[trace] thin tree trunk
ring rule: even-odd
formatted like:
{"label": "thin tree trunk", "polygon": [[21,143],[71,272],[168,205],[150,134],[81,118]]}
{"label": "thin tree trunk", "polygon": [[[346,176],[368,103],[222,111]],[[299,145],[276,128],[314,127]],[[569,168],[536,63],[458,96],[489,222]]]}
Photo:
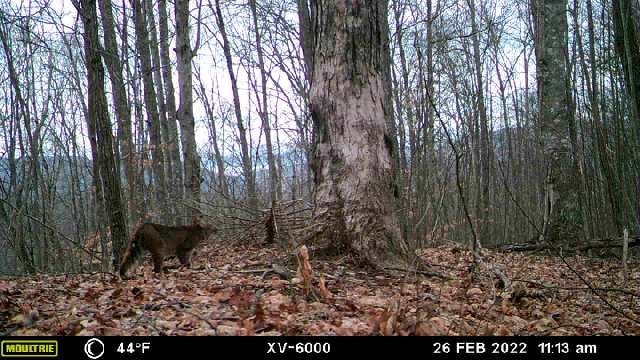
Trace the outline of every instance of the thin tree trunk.
{"label": "thin tree trunk", "polygon": [[96,2],[89,0],[82,0],[80,13],[84,26],[84,43],[88,82],[88,114],[87,123],[95,124],[98,157],[93,160],[99,163],[100,175],[104,185],[104,197],[106,205],[107,215],[111,227],[112,247],[112,266],[117,269],[117,265],[127,237],[126,224],[121,194],[120,174],[117,166],[113,144],[113,138],[104,89],[104,71],[100,51]]}
{"label": "thin tree trunk", "polygon": [[[621,197],[617,194],[619,187],[619,181],[613,169],[614,161],[610,157],[606,149],[607,145],[607,137],[605,134],[604,124],[601,123],[601,119],[599,101],[600,94],[597,82],[597,78],[595,50],[595,34],[593,16],[592,0],[586,0],[589,47],[589,57],[590,66],[588,67],[586,61],[580,31],[576,31],[577,47],[581,61],[581,65],[589,97],[591,121],[594,128],[596,148],[599,154],[600,164],[601,165],[611,206],[611,216],[616,228],[616,233],[621,233],[623,228],[620,201]],[[586,189],[584,171],[579,172],[581,184],[582,193],[586,195]],[[577,9],[574,13],[574,23],[578,23]],[[585,225],[586,238],[589,240],[588,229]],[[585,169],[582,160],[578,167]],[[574,6],[578,7],[578,2],[574,0]],[[586,216],[584,216],[584,221],[586,224]]]}
{"label": "thin tree trunk", "polygon": [[266,145],[269,174],[270,193],[272,202],[282,198],[282,184],[278,172],[272,144],[271,127],[269,116],[267,85],[267,78],[264,60],[261,37],[258,25],[258,18],[256,4],[256,0],[249,0],[249,6],[251,10],[258,58],[258,65],[261,77],[261,100],[258,104],[262,107],[259,113],[263,127]]}
{"label": "thin tree trunk", "polygon": [[230,46],[226,31],[223,15],[220,6],[220,0],[215,0],[215,9],[217,22],[222,39],[223,50],[231,83],[233,96],[234,109],[239,135],[243,173],[245,178],[247,195],[249,206],[253,208],[257,208],[257,203],[255,179],[253,172],[252,162],[247,139],[247,132],[242,117],[238,87],[233,65]]}
{"label": "thin tree trunk", "polygon": [[202,99],[205,110],[210,123],[210,132],[212,145],[214,150],[214,154],[217,170],[219,191],[224,195],[228,195],[228,190],[225,177],[224,162],[218,142],[218,137],[215,118],[212,104],[207,95],[205,87],[198,71],[197,78],[199,83],[200,93],[200,98]]}
{"label": "thin tree trunk", "polygon": [[[481,59],[479,38],[476,14],[476,6],[474,0],[470,0],[471,25],[473,52],[473,61],[476,80],[476,109],[479,122],[480,137],[479,145],[479,162],[480,189],[478,189],[480,201],[478,205],[478,212],[477,217],[479,232],[478,230],[480,244],[487,242],[490,236],[489,231],[489,198],[490,170],[491,164],[489,140],[489,127],[484,94],[483,72]],[[479,244],[473,244],[474,251]]]}
{"label": "thin tree trunk", "polygon": [[195,137],[195,127],[193,109],[192,80],[192,66],[191,62],[194,55],[190,43],[189,6],[189,0],[176,0],[175,5],[176,27],[176,44],[178,79],[178,84],[180,92],[177,117],[180,124],[184,163],[185,185],[185,198],[190,204],[187,211],[188,217],[196,217],[199,213],[198,209],[200,198],[200,184],[201,180],[200,171],[200,159],[197,152]]}
{"label": "thin tree trunk", "polygon": [[[640,20],[634,15],[640,13],[640,4],[633,3],[633,0],[612,0],[613,19],[615,39],[615,46],[621,60],[622,66],[624,73],[625,89],[629,97],[629,103],[631,110],[632,123],[635,127],[636,147],[640,141],[640,33]],[[640,233],[640,201],[636,201],[635,207],[636,229]],[[635,187],[636,197],[640,196],[640,175],[636,174],[635,179]]]}
{"label": "thin tree trunk", "polygon": [[118,132],[117,136],[120,150],[121,159],[124,159],[124,170],[127,181],[129,198],[128,203],[129,212],[136,220],[141,215],[137,213],[135,194],[134,152],[131,128],[131,116],[125,87],[123,79],[123,68],[118,55],[114,22],[112,11],[112,4],[111,0],[100,0],[99,2],[104,32],[105,55],[104,60],[107,66],[108,71],[112,86],[112,93],[118,127]]}
{"label": "thin tree trunk", "polygon": [[142,0],[131,0],[134,13],[134,17],[136,36],[136,47],[140,60],[142,77],[144,88],[144,98],[147,120],[149,123],[149,129],[152,157],[153,181],[156,204],[155,209],[157,209],[161,219],[166,222],[169,218],[167,213],[168,205],[166,195],[166,180],[164,169],[164,155],[161,137],[160,123],[158,110],[157,95],[154,86],[150,50],[150,45],[144,17]]}
{"label": "thin tree trunk", "polygon": [[[167,145],[170,137],[166,102],[164,94],[163,79],[161,72],[161,63],[159,49],[158,33],[156,27],[155,17],[153,13],[153,7],[152,0],[144,0],[143,11],[149,35],[149,41],[153,76],[158,106],[162,148],[163,148],[163,164],[165,171],[166,194],[169,204],[175,203],[176,196],[173,192],[175,183],[174,176],[176,172],[174,172],[175,167]],[[173,209],[167,208],[169,218],[175,218],[172,213]]]}
{"label": "thin tree trunk", "polygon": [[168,29],[167,0],[159,0],[158,3],[159,16],[160,56],[167,114],[168,132],[166,147],[172,166],[171,170],[173,174],[171,188],[175,200],[183,200],[184,194],[183,165],[180,154],[179,141],[177,128],[176,107],[171,62],[170,58]]}
{"label": "thin tree trunk", "polygon": [[314,18],[313,8],[309,6],[309,0],[297,0],[297,4],[300,42],[303,52],[303,58],[305,66],[305,77],[308,82],[311,83],[311,78],[313,70],[313,59],[315,39],[313,32],[313,16]]}

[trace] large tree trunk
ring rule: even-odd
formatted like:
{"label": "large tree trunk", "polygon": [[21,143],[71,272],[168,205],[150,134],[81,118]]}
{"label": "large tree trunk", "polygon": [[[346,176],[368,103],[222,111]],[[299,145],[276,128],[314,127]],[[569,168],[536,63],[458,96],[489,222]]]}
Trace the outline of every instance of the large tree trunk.
{"label": "large tree trunk", "polygon": [[184,161],[185,187],[186,200],[192,203],[187,212],[190,217],[198,215],[198,211],[193,210],[195,205],[196,209],[200,200],[200,160],[197,151],[195,136],[195,129],[193,109],[192,80],[192,66],[191,62],[194,55],[190,44],[189,25],[189,0],[176,0],[175,5],[176,27],[176,44],[178,79],[179,89],[179,105],[177,117],[180,124]]}
{"label": "large tree trunk", "polygon": [[361,3],[330,0],[317,1],[317,38],[314,57],[313,80],[310,97],[315,136],[313,167],[316,187],[314,195],[314,220],[319,230],[317,235],[335,245],[345,245],[360,261],[379,267],[391,259],[392,249],[405,249],[396,217],[394,213],[393,165],[392,144],[384,112],[393,110],[385,107],[385,72],[390,70],[385,65],[384,34],[387,30],[387,1],[365,2]]}
{"label": "large tree trunk", "polygon": [[143,5],[142,0],[131,0],[134,13],[134,17],[136,37],[136,47],[140,60],[142,77],[144,88],[144,98],[147,120],[150,124],[149,129],[150,139],[152,150],[152,162],[154,191],[156,199],[156,209],[158,209],[162,220],[166,222],[168,219],[167,213],[168,205],[166,198],[166,180],[164,168],[164,153],[161,138],[160,124],[156,91],[154,85],[151,61],[150,47],[145,18],[143,14]]}
{"label": "large tree trunk", "polygon": [[571,240],[581,234],[577,174],[572,157],[572,150],[570,134],[570,101],[566,83],[570,82],[567,67],[567,0],[533,0],[538,2],[533,6],[536,23],[536,45],[538,92],[538,106],[545,174],[543,208],[544,214],[541,240],[550,241]]}
{"label": "large tree trunk", "polygon": [[111,227],[113,266],[117,267],[121,251],[127,238],[123,204],[121,194],[120,174],[115,160],[112,131],[107,106],[107,102],[104,87],[104,71],[100,54],[100,49],[97,18],[96,1],[82,0],[81,5],[81,15],[84,26],[84,43],[88,82],[88,114],[87,122],[95,124],[98,158],[92,159],[99,164],[101,177],[104,188],[104,197],[106,204],[107,216]]}

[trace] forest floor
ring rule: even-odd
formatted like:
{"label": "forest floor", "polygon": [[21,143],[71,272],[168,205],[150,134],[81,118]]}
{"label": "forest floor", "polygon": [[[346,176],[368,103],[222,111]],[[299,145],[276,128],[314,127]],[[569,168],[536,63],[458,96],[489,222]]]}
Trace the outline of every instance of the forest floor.
{"label": "forest floor", "polygon": [[442,277],[395,271],[373,272],[354,266],[348,257],[320,261],[311,256],[314,281],[312,295],[303,296],[303,285],[296,276],[296,260],[288,261],[293,279],[287,280],[272,272],[265,272],[275,259],[287,258],[286,252],[277,248],[260,246],[240,246],[216,247],[207,244],[196,253],[193,269],[175,268],[159,276],[152,274],[149,258],[137,270],[135,279],[123,281],[110,274],[44,275],[0,280],[0,334],[27,335],[395,335],[640,335],[640,269],[638,262],[629,263],[630,274],[625,282],[619,262],[591,259],[579,256],[565,258],[518,253],[484,252],[485,263],[502,268],[513,284],[508,291],[499,288],[489,270],[481,271],[476,277],[468,270],[473,258],[468,251],[455,247],[441,247],[423,250],[422,256]]}

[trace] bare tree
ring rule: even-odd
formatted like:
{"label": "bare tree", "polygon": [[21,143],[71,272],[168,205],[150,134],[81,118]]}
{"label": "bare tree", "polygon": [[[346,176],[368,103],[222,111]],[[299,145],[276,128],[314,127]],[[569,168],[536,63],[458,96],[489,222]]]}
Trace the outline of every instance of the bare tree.
{"label": "bare tree", "polygon": [[168,133],[166,147],[173,166],[171,170],[173,174],[171,188],[175,200],[183,199],[184,193],[183,166],[180,154],[179,141],[177,127],[176,108],[171,61],[169,51],[168,17],[166,0],[158,0],[159,26],[160,55],[162,71],[162,76],[165,94],[168,128]]}
{"label": "bare tree", "polygon": [[[157,27],[156,25],[153,5],[151,0],[143,0],[143,14],[148,32],[153,78],[158,107],[159,123],[163,153],[163,166],[165,170],[165,178],[167,203],[174,203],[176,197],[173,193],[175,192],[175,181],[174,177],[182,171],[173,171],[176,167],[173,163],[173,158],[170,153],[168,143],[171,137],[167,108],[163,83],[162,69],[160,57],[160,53]],[[167,211],[171,217],[172,209],[167,207]]]}
{"label": "bare tree", "polygon": [[[631,0],[612,0],[612,14],[614,26],[615,40],[615,46],[620,58],[624,74],[625,88],[628,95],[632,118],[635,119],[635,127],[636,137],[640,140],[640,76],[638,72],[640,71],[640,21],[638,17],[640,14],[640,4]],[[636,231],[640,232],[640,202],[636,201],[635,208]],[[636,173],[635,180],[635,190],[636,196],[640,196],[640,175]]]}
{"label": "bare tree", "polygon": [[385,104],[384,72],[390,70],[384,66],[384,55],[383,33],[387,31],[387,0],[359,4],[327,0],[317,2],[318,9],[316,41],[311,92],[311,107],[316,139],[313,163],[316,187],[314,198],[314,221],[320,227],[318,236],[330,241],[334,246],[345,245],[362,261],[375,266],[381,266],[393,258],[391,250],[402,248],[403,241],[393,207],[393,172],[392,144],[385,116]]}
{"label": "bare tree", "polygon": [[576,183],[576,174],[573,162],[569,127],[571,119],[569,94],[567,90],[570,75],[567,68],[567,0],[536,0],[533,7],[536,29],[536,56],[538,87],[538,106],[542,148],[544,156],[544,187],[542,241],[557,241],[571,237],[575,237],[577,224],[575,220],[579,213]]}
{"label": "bare tree", "polygon": [[79,14],[83,21],[84,28],[83,32],[88,84],[88,115],[87,122],[95,124],[98,157],[93,160],[99,164],[100,174],[104,188],[104,197],[106,205],[107,215],[110,224],[112,244],[112,264],[116,269],[127,238],[125,215],[121,195],[120,173],[117,164],[114,150],[112,130],[107,107],[107,101],[104,89],[104,71],[101,58],[98,31],[98,21],[95,1],[87,0],[82,0],[79,5]]}
{"label": "bare tree", "polygon": [[258,58],[258,66],[260,71],[261,99],[258,104],[261,106],[259,113],[262,123],[265,138],[267,154],[267,158],[269,173],[269,187],[272,202],[282,198],[282,185],[279,176],[273,149],[271,131],[271,126],[269,116],[269,109],[267,89],[267,72],[265,68],[265,64],[260,31],[258,24],[258,18],[256,0],[249,0],[249,6],[251,10],[255,38],[256,50]]}
{"label": "bare tree", "polygon": [[179,95],[179,105],[177,113],[177,118],[180,124],[182,147],[184,162],[185,186],[185,195],[186,200],[192,203],[187,212],[190,217],[196,216],[198,212],[193,210],[200,201],[200,184],[201,180],[200,171],[200,159],[197,152],[197,147],[195,137],[195,127],[193,109],[192,67],[191,62],[194,55],[190,42],[189,7],[189,0],[176,0],[175,5],[176,27],[176,46]]}
{"label": "bare tree", "polygon": [[[470,14],[473,52],[473,60],[474,74],[476,78],[476,103],[474,119],[478,122],[479,134],[479,138],[474,147],[474,152],[476,156],[477,172],[479,187],[478,191],[477,211],[476,211],[479,224],[479,241],[482,243],[487,241],[489,237],[489,221],[490,191],[489,186],[490,182],[491,156],[489,149],[489,122],[485,102],[483,74],[483,67],[480,50],[479,29],[477,23],[477,12],[475,0],[468,0]],[[474,248],[479,244],[473,243]]]}
{"label": "bare tree", "polygon": [[142,0],[131,0],[134,13],[134,17],[136,37],[136,47],[141,67],[141,72],[144,88],[144,97],[147,120],[149,123],[149,129],[152,157],[153,179],[154,191],[156,202],[156,207],[160,216],[164,221],[168,220],[168,209],[166,179],[164,166],[165,162],[161,134],[157,95],[154,84],[150,50],[150,43],[145,19],[143,11],[143,5]]}
{"label": "bare tree", "polygon": [[104,58],[112,85],[112,94],[116,112],[116,116],[118,127],[118,138],[120,158],[124,160],[124,171],[128,186],[128,193],[130,200],[128,201],[130,213],[136,218],[140,216],[137,212],[136,204],[139,201],[135,191],[134,154],[133,142],[131,128],[131,116],[123,76],[123,68],[118,53],[114,21],[111,0],[100,0],[99,3],[104,33],[104,41],[105,53]]}
{"label": "bare tree", "polygon": [[242,115],[240,104],[240,98],[237,81],[233,65],[233,61],[231,53],[231,49],[219,0],[215,0],[215,7],[210,4],[210,8],[214,8],[218,27],[222,38],[222,45],[227,68],[232,87],[233,97],[234,109],[239,136],[243,174],[245,179],[247,195],[249,205],[253,208],[257,207],[257,203],[255,179],[252,166],[252,162],[247,139],[247,132]]}

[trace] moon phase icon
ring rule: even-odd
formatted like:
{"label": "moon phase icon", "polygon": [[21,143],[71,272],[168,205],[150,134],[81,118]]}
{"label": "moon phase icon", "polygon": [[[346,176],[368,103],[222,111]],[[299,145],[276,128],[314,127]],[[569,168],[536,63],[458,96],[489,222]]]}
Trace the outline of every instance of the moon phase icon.
{"label": "moon phase icon", "polygon": [[91,359],[93,360],[98,359],[103,356],[104,352],[104,343],[100,340],[96,338],[90,338],[86,343],[84,347],[84,351],[87,356]]}

